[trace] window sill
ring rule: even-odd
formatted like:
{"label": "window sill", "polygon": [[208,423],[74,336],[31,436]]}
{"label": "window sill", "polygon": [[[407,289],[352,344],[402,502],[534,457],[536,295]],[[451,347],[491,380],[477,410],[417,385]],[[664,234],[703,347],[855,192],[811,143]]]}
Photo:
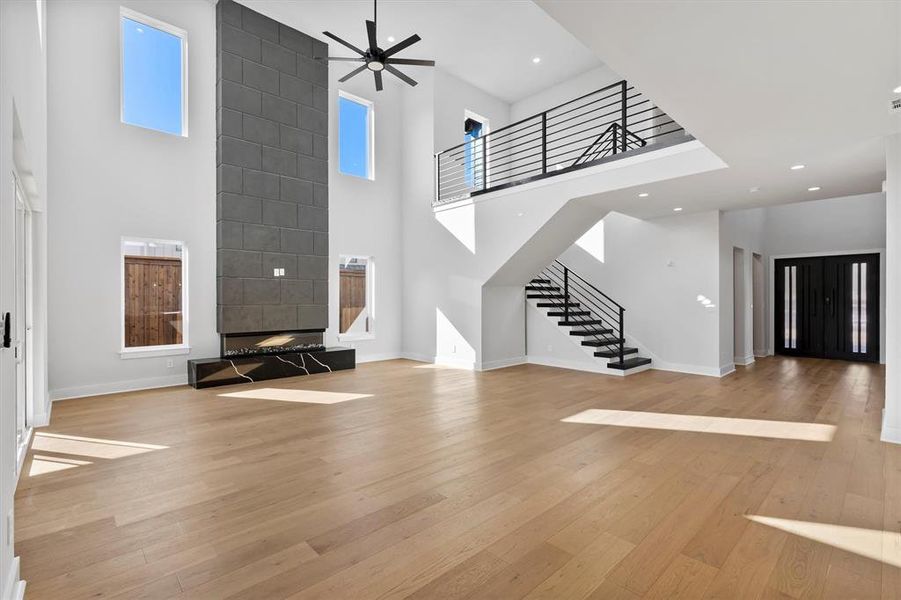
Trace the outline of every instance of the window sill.
{"label": "window sill", "polygon": [[364,334],[339,334],[337,338],[339,342],[352,342],[359,341],[376,340],[375,335],[371,333],[366,333]]}
{"label": "window sill", "polygon": [[174,345],[172,346],[157,346],[137,348],[131,348],[120,350],[120,359],[129,359],[148,358],[189,354],[191,350],[190,346],[182,345]]}

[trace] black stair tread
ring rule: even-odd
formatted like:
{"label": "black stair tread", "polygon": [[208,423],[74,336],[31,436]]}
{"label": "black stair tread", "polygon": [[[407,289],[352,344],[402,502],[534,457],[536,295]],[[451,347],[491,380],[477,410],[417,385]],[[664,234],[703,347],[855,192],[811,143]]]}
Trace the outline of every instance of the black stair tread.
{"label": "black stair tread", "polygon": [[537,303],[537,306],[543,308],[563,308],[564,304],[571,307],[577,307],[581,305],[577,302],[562,302],[559,301],[555,302],[541,302]]}
{"label": "black stair tread", "polygon": [[620,339],[612,338],[609,338],[601,340],[588,340],[580,342],[584,346],[591,346],[598,347],[605,346],[618,345],[621,341]]}
{"label": "black stair tread", "polygon": [[528,291],[559,291],[561,287],[547,285],[543,286],[539,285],[529,285],[524,288]]}
{"label": "black stair tread", "polygon": [[548,284],[552,282],[548,279],[535,278],[537,279],[531,279],[530,283],[535,284]]}
{"label": "black stair tread", "polygon": [[[616,349],[605,349],[594,352],[594,356],[598,357],[607,358],[615,358],[619,356],[618,348]],[[623,347],[623,354],[633,354],[638,352],[638,348],[627,347]]]}
{"label": "black stair tread", "polygon": [[[558,326],[568,326],[572,327],[579,326],[585,326],[602,325],[606,323],[601,320],[585,319],[587,320],[572,320],[568,321],[564,320],[558,322]],[[571,311],[569,316],[580,316]],[[560,315],[548,315],[551,316],[566,316],[562,314]],[[586,316],[590,314],[586,311],[584,311]]]}
{"label": "black stair tread", "polygon": [[527,298],[532,299],[564,299],[566,296],[563,294],[555,293],[543,294],[539,294],[531,293],[527,294]]}
{"label": "black stair tread", "polygon": [[570,331],[570,336],[580,336],[603,335],[607,335],[613,333],[613,329],[586,329],[584,330],[576,330]]}
{"label": "black stair tread", "polygon": [[631,358],[625,359],[621,362],[611,362],[606,365],[610,368],[621,370],[626,370],[652,363],[652,359],[644,357],[637,356]]}
{"label": "black stair tread", "polygon": [[[547,315],[550,317],[565,317],[566,313],[560,309],[555,311],[548,311]],[[572,310],[568,312],[570,317],[577,316],[586,316],[590,315],[590,311],[576,311]]]}

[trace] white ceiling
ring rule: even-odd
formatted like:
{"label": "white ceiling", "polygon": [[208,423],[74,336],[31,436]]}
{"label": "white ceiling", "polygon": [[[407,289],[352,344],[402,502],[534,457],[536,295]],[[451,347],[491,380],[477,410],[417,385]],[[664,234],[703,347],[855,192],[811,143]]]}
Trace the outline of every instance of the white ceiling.
{"label": "white ceiling", "polygon": [[[666,213],[678,205],[688,210],[728,209],[842,196],[879,191],[885,174],[884,135],[901,128],[901,117],[887,114],[892,89],[901,84],[901,2],[830,1],[826,2],[673,2],[665,0],[587,2],[579,0],[536,0],[540,6],[601,57],[613,69],[630,80],[729,165],[728,169],[647,186],[650,198],[637,199],[637,189],[621,192],[634,199],[635,214],[646,216]],[[794,172],[788,168],[800,162],[807,167]],[[807,192],[812,185],[822,187],[818,192]]]}
{"label": "white ceiling", "polygon": [[[600,65],[602,61],[530,0],[383,0],[378,3],[378,33],[381,46],[386,49],[392,44],[385,39],[390,35],[400,41],[415,32],[423,39],[400,53],[398,57],[432,59],[444,70],[502,100],[511,103]],[[365,47],[366,33],[364,21],[373,17],[373,3],[368,0],[306,0],[302,2],[286,2],[282,0],[241,0],[242,4],[324,41],[331,41],[320,34],[325,29],[360,47]],[[352,56],[352,52],[335,42],[330,42],[330,55],[335,56]],[[414,78],[423,67],[403,67],[402,70]],[[334,62],[331,68],[353,70]],[[542,58],[538,65],[531,63],[534,56]],[[396,84],[392,76],[384,79]]]}

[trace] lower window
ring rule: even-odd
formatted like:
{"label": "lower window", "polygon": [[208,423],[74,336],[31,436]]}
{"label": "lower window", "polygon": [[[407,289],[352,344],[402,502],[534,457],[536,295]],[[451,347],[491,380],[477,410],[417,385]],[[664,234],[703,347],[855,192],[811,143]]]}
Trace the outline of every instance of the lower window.
{"label": "lower window", "polygon": [[134,239],[123,239],[121,248],[123,275],[123,335],[122,344],[123,352],[152,349],[164,349],[186,345],[185,282],[186,268],[184,243],[177,241]]}
{"label": "lower window", "polygon": [[371,338],[374,334],[374,308],[373,304],[374,264],[371,257],[349,256],[341,256],[339,268],[339,334],[342,339],[365,338]]}

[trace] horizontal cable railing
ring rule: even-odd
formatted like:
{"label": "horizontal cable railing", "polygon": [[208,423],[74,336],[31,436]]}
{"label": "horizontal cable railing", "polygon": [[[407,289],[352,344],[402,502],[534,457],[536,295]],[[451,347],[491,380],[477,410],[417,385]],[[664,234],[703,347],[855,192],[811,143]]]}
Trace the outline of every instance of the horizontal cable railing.
{"label": "horizontal cable railing", "polygon": [[691,139],[680,125],[624,80],[445,150],[436,155],[436,195],[432,205],[440,205],[490,191],[582,168],[617,158],[624,154],[657,145],[666,145]]}
{"label": "horizontal cable railing", "polygon": [[[582,336],[583,341],[593,340],[597,342],[596,351],[605,348],[616,355],[621,363],[624,359],[625,349],[624,318],[625,309],[619,304],[557,259],[552,264],[541,271],[537,278],[547,280],[550,287],[559,288],[559,292],[549,292],[547,302],[552,303],[562,315],[561,320],[572,327],[583,327],[590,331],[609,330],[605,333],[594,333]],[[572,306],[576,302],[580,306]]]}

